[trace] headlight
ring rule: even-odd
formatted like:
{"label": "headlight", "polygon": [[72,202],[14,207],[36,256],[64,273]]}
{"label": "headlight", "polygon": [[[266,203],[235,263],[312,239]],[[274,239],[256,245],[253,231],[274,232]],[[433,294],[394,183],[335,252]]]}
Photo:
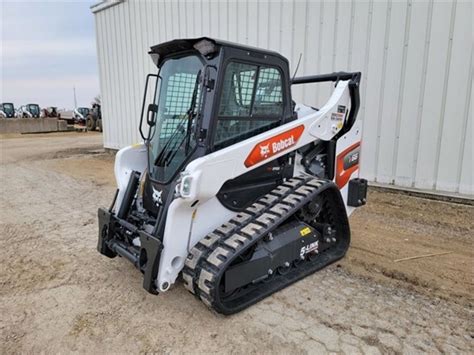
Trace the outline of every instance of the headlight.
{"label": "headlight", "polygon": [[213,53],[217,50],[215,43],[214,42],[207,39],[204,39],[194,44],[193,47],[200,52],[201,55],[206,56]]}
{"label": "headlight", "polygon": [[184,197],[189,197],[190,193],[191,193],[191,189],[192,177],[190,176],[183,176],[181,184],[181,195]]}

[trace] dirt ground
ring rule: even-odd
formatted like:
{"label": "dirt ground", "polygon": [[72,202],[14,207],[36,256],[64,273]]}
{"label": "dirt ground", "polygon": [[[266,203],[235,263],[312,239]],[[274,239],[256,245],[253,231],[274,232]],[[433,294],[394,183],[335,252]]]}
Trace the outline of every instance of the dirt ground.
{"label": "dirt ground", "polygon": [[[295,284],[234,316],[224,317],[211,312],[178,284],[168,292],[155,297],[142,289],[142,276],[131,264],[119,258],[107,259],[96,252],[97,207],[109,205],[114,194],[113,155],[103,152],[100,133],[88,133],[0,136],[0,353],[75,352],[86,353],[123,352],[190,353],[347,353],[472,353],[474,349],[473,335],[474,207],[413,197],[371,189],[368,204],[351,215],[352,243],[347,256],[339,262]],[[446,255],[396,262],[395,259],[448,251]]]}

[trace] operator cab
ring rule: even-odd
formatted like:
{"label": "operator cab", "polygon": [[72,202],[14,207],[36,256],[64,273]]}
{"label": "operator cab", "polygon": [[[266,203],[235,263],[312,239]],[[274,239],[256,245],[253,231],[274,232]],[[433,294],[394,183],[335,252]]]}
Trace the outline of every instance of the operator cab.
{"label": "operator cab", "polygon": [[75,110],[76,112],[76,117],[81,119],[83,120],[89,114],[90,110],[89,108],[85,107],[79,107]]}
{"label": "operator cab", "polygon": [[[190,161],[239,142],[295,119],[291,98],[288,60],[278,53],[207,38],[197,38],[171,41],[152,47],[150,54],[159,70],[157,75],[149,74],[143,104],[149,97],[153,97],[146,113],[148,132],[143,132],[141,122],[140,131],[146,143],[148,152],[148,166],[143,203],[146,210],[153,215],[158,214],[161,206],[166,205],[172,200],[175,186],[184,168]],[[225,184],[217,197],[224,206],[235,211],[241,210],[293,174],[292,154],[288,154]]]}
{"label": "operator cab", "polygon": [[30,113],[32,117],[39,118],[40,116],[40,108],[38,104],[27,104],[26,106],[26,110]]}
{"label": "operator cab", "polygon": [[15,117],[15,109],[13,103],[7,103],[5,102],[1,104],[0,109],[5,116],[7,118],[11,118]]}

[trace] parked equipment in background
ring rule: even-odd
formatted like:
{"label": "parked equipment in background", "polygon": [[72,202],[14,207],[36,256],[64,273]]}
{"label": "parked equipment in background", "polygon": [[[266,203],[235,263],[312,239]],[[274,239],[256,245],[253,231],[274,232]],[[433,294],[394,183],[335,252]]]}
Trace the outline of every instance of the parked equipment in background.
{"label": "parked equipment in background", "polygon": [[22,118],[39,118],[41,113],[41,112],[40,108],[38,104],[29,104],[25,105],[21,105],[17,112],[17,117]]}
{"label": "parked equipment in background", "polygon": [[0,104],[0,116],[6,118],[14,118],[16,113],[13,103],[10,103],[4,102]]}
{"label": "parked equipment in background", "polygon": [[74,117],[75,123],[81,124],[85,124],[86,122],[87,115],[89,114],[90,110],[89,108],[85,107],[79,107],[75,109],[73,113]]}
{"label": "parked equipment in background", "polygon": [[[360,73],[339,72],[291,79],[288,60],[278,53],[206,38],[171,41],[152,47],[150,53],[158,69],[158,74],[148,74],[139,129],[145,143],[122,148],[116,155],[115,170],[118,189],[111,208],[99,208],[98,252],[111,258],[118,255],[128,260],[143,273],[143,287],[152,294],[167,291],[181,273],[186,288],[209,307],[223,314],[235,313],[279,290],[343,257],[350,244],[349,214],[366,202],[367,181],[358,177],[362,131],[358,120]],[[334,81],[335,87],[329,100],[318,109],[292,101],[291,85]],[[143,127],[143,115],[148,128]],[[149,96],[154,100],[146,105]],[[153,93],[146,94],[149,86]]]}
{"label": "parked equipment in background", "polygon": [[43,117],[50,117],[54,118],[55,117],[59,119],[61,118],[61,116],[57,109],[57,107],[48,107],[43,109]]}
{"label": "parked equipment in background", "polygon": [[92,108],[86,117],[86,126],[88,131],[94,131],[98,128],[101,133],[102,131],[102,124],[101,109],[101,105],[94,103],[92,106]]}

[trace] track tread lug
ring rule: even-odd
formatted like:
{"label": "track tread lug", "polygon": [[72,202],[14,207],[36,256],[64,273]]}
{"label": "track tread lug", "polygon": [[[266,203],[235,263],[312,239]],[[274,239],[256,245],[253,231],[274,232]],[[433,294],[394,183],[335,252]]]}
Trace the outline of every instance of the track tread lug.
{"label": "track tread lug", "polygon": [[212,232],[198,242],[203,245],[208,248],[209,248],[216,242],[220,239],[220,237]]}
{"label": "track tread lug", "polygon": [[278,203],[269,210],[271,212],[279,216],[280,218],[284,216],[290,209],[290,208],[288,205],[280,203]]}
{"label": "track tread lug", "polygon": [[269,193],[277,196],[281,196],[280,197],[285,195],[292,189],[286,186],[281,185],[279,186]]}
{"label": "track tread lug", "polygon": [[315,188],[311,186],[305,185],[302,186],[295,190],[295,192],[303,195],[306,196],[313,193],[315,190]]}
{"label": "track tread lug", "polygon": [[232,253],[231,252],[227,250],[220,246],[219,246],[211,253],[207,259],[207,261],[216,267],[219,268],[219,266],[227,260],[227,256]]}
{"label": "track tread lug", "polygon": [[284,202],[285,202],[291,205],[297,205],[302,199],[303,201],[303,196],[294,194],[290,194],[281,201]]}
{"label": "track tread lug", "polygon": [[325,182],[319,179],[313,178],[315,179],[312,179],[306,182],[307,185],[313,186],[317,188],[321,187],[324,183]]}
{"label": "track tread lug", "polygon": [[259,231],[263,229],[263,226],[257,224],[253,222],[252,222],[240,229],[240,232],[249,236],[253,239],[255,239],[259,232]]}
{"label": "track tread lug", "polygon": [[189,267],[190,269],[194,270],[197,265],[198,262],[204,253],[201,249],[196,248],[192,248],[187,257],[185,261],[185,265]]}
{"label": "track tread lug", "polygon": [[266,206],[271,206],[277,199],[278,201],[278,196],[273,195],[269,193],[270,194],[267,194],[258,200],[259,203],[262,203],[268,205]]}
{"label": "track tread lug", "polygon": [[190,274],[185,272],[184,271],[182,275],[183,279],[185,288],[192,293],[195,294],[193,278],[194,277]]}
{"label": "track tread lug", "polygon": [[214,281],[215,276],[213,273],[203,268],[200,273],[199,278],[198,285],[201,292],[206,292],[209,296],[211,292],[210,286],[209,288],[208,283],[212,284],[213,279]]}
{"label": "track tread lug", "polygon": [[237,226],[236,224],[229,222],[227,222],[216,229],[216,231],[217,231],[223,235],[225,235],[234,230]]}
{"label": "track tread lug", "polygon": [[283,185],[291,188],[291,189],[295,188],[301,184],[302,182],[302,180],[300,180],[292,178],[292,179],[287,180]]}
{"label": "track tread lug", "polygon": [[278,216],[272,213],[266,212],[265,212],[255,220],[255,221],[259,222],[265,226],[266,227],[270,227],[278,218]]}
{"label": "track tread lug", "polygon": [[252,214],[252,215],[256,215],[262,211],[266,208],[266,206],[257,202],[256,202],[246,209],[246,212],[248,212]]}
{"label": "track tread lug", "polygon": [[224,242],[224,244],[235,250],[240,249],[238,248],[246,244],[249,240],[248,238],[239,234],[233,234],[231,237],[227,238]]}
{"label": "track tread lug", "polygon": [[252,219],[252,215],[249,214],[244,212],[239,212],[238,214],[231,219],[231,222],[237,224],[237,225],[241,224],[240,225]]}

